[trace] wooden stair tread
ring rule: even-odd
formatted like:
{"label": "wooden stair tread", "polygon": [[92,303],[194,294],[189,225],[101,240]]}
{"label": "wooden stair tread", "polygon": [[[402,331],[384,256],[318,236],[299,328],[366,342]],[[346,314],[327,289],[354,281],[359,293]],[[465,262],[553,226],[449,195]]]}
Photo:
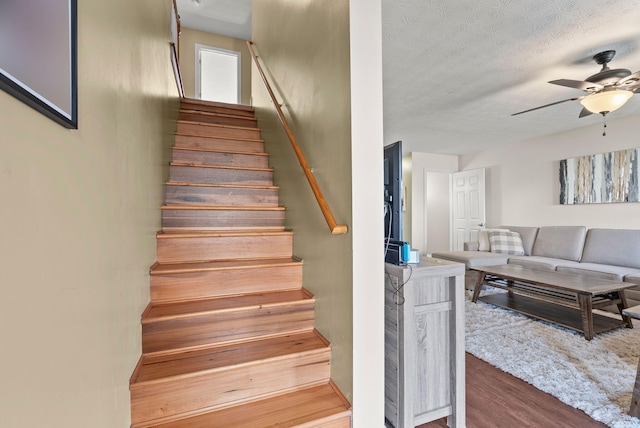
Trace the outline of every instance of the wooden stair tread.
{"label": "wooden stair tread", "polygon": [[303,288],[302,261],[293,256],[293,232],[284,228],[285,207],[278,205],[279,187],[275,185],[253,107],[225,103],[182,98],[162,213],[162,230],[157,233],[157,260],[151,268],[151,301],[142,315],[142,354],[130,380],[132,428],[209,428],[215,426],[242,428],[290,427],[321,428],[351,428],[351,405],[330,379],[331,348],[329,343],[314,327],[315,296]]}
{"label": "wooden stair tread", "polygon": [[168,181],[165,185],[178,186],[187,186],[200,187],[223,188],[231,188],[246,189],[269,190],[278,190],[279,186],[254,185],[236,184],[214,184],[204,183],[182,182],[178,182]]}
{"label": "wooden stair tread", "polygon": [[153,265],[150,271],[150,275],[157,275],[181,273],[196,272],[250,268],[258,269],[271,267],[284,266],[299,265],[303,263],[302,261],[294,258],[276,258],[272,259],[253,259],[225,261],[213,261],[182,263],[157,263]]}
{"label": "wooden stair tread", "polygon": [[208,149],[204,148],[184,147],[173,147],[172,150],[175,151],[184,151],[201,152],[214,153],[235,154],[239,155],[260,156],[269,156],[269,154],[265,152],[256,152],[236,150],[230,151],[232,150]]}
{"label": "wooden stair tread", "polygon": [[206,106],[220,107],[241,110],[252,112],[255,112],[253,107],[241,104],[227,103],[216,101],[211,101],[192,98],[184,98],[183,101],[184,103],[195,104]]}
{"label": "wooden stair tread", "polygon": [[253,131],[260,130],[260,128],[254,127],[239,126],[235,125],[221,124],[210,123],[186,120],[178,120],[177,123],[180,124],[187,124],[213,128],[228,129],[242,130]]}
{"label": "wooden stair tread", "polygon": [[266,360],[280,359],[301,354],[326,351],[329,346],[327,341],[315,330],[290,335],[221,346],[178,354],[153,356],[143,356],[131,379],[131,390],[143,384],[182,377],[188,377],[203,372],[210,372],[223,370],[244,365],[259,364]]}
{"label": "wooden stair tread", "polygon": [[199,164],[195,165],[190,163],[178,162],[171,162],[169,166],[178,166],[200,168],[214,168],[218,169],[239,170],[254,171],[273,172],[273,168],[268,168],[246,167],[229,166],[223,165],[201,165]]}
{"label": "wooden stair tread", "polygon": [[142,317],[142,324],[164,321],[173,319],[194,317],[203,314],[218,313],[228,311],[238,311],[242,310],[300,304],[315,300],[313,295],[305,289],[286,291],[251,294],[181,302],[149,304]]}
{"label": "wooden stair tread", "polygon": [[243,138],[228,136],[210,136],[194,134],[182,131],[176,131],[174,135],[178,136],[189,137],[196,137],[200,139],[204,139],[221,140],[231,141],[239,143],[246,142],[260,143],[264,143],[264,140],[260,139]]}
{"label": "wooden stair tread", "polygon": [[225,118],[246,120],[249,121],[257,121],[256,117],[252,117],[244,115],[236,115],[228,113],[211,112],[203,110],[199,110],[191,108],[181,108],[179,113],[201,114],[199,115],[208,116],[221,117]]}
{"label": "wooden stair tread", "polygon": [[253,230],[249,229],[217,231],[205,230],[191,230],[187,232],[183,231],[159,231],[156,236],[159,239],[184,238],[218,237],[237,236],[274,236],[293,235],[293,232],[289,230],[282,230],[278,229],[270,230],[259,229]]}
{"label": "wooden stair tread", "polygon": [[328,423],[340,417],[349,417],[351,413],[350,406],[334,385],[330,382],[325,384],[302,389],[236,406],[205,413],[188,418],[157,425],[156,428],[209,428],[219,426],[239,428],[271,428],[304,426],[309,428],[311,422],[322,423]]}
{"label": "wooden stair tread", "polygon": [[226,211],[230,210],[239,211],[284,211],[286,207],[278,206],[248,206],[244,205],[232,206],[218,206],[196,205],[163,205],[161,210],[215,210]]}

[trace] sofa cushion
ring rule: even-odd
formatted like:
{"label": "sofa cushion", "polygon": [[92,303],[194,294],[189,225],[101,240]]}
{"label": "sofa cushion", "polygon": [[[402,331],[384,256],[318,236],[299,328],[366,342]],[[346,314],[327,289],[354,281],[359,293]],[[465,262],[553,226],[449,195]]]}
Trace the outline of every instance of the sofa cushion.
{"label": "sofa cushion", "polygon": [[520,266],[533,269],[539,269],[544,270],[555,271],[558,266],[563,265],[572,264],[579,265],[579,262],[573,262],[562,259],[546,257],[534,256],[510,256],[508,262],[510,264],[518,265]]}
{"label": "sofa cushion", "polygon": [[626,266],[640,269],[640,230],[608,229],[590,229],[587,235],[582,260],[583,262],[598,263],[620,266]]}
{"label": "sofa cushion", "polygon": [[632,306],[640,304],[640,274],[629,275],[625,276],[624,281],[636,284],[639,284],[634,287],[625,290],[625,297],[626,295],[628,305]]}
{"label": "sofa cushion", "polygon": [[520,226],[503,226],[499,227],[502,228],[519,233],[523,244],[524,251],[527,256],[531,254],[538,231],[538,227]]}
{"label": "sofa cushion", "polygon": [[508,231],[508,229],[482,229],[478,231],[478,251],[490,251],[491,247],[489,236],[489,232],[494,231]]}
{"label": "sofa cushion", "polygon": [[468,242],[464,242],[463,246],[463,250],[466,251],[479,251],[479,246],[478,242],[470,241],[466,241]]}
{"label": "sofa cushion", "polygon": [[556,258],[575,261],[580,261],[584,245],[586,234],[586,227],[582,226],[545,226],[539,228],[531,255],[538,256]]}
{"label": "sofa cushion", "polygon": [[593,263],[586,263],[582,262],[576,265],[566,266],[559,265],[556,269],[559,272],[571,273],[604,279],[618,281],[622,281],[627,275],[640,274],[640,270],[638,269],[618,266]]}
{"label": "sofa cushion", "polygon": [[490,231],[489,236],[491,252],[494,253],[507,254],[520,256],[525,254],[519,233],[508,231]]}
{"label": "sofa cushion", "polygon": [[507,263],[508,255],[504,254],[499,254],[487,252],[471,251],[448,251],[444,252],[437,252],[432,254],[432,257],[463,263],[469,268],[487,266],[502,265]]}

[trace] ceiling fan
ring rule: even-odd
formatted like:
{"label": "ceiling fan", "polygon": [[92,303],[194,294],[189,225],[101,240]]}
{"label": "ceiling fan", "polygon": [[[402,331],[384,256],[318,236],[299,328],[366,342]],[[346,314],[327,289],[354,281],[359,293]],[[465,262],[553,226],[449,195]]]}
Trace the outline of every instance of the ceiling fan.
{"label": "ceiling fan", "polygon": [[555,80],[548,82],[554,84],[579,89],[588,93],[585,95],[566,99],[515,113],[510,116],[513,116],[562,103],[579,100],[583,107],[579,115],[580,118],[596,113],[605,115],[621,107],[636,93],[640,93],[640,71],[633,73],[626,69],[610,69],[608,64],[616,54],[616,50],[607,50],[594,55],[593,59],[597,64],[601,64],[602,68],[599,72],[588,77],[583,81],[564,79]]}

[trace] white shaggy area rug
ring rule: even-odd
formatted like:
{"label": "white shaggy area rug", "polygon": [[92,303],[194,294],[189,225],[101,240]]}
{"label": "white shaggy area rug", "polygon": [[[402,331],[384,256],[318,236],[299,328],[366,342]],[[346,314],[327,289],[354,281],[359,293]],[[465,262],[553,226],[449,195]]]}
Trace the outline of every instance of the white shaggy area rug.
{"label": "white shaggy area rug", "polygon": [[640,323],[635,321],[634,329],[623,328],[596,335],[592,341],[585,340],[582,334],[537,320],[481,302],[473,303],[466,299],[466,351],[500,369],[511,374],[556,397],[566,404],[582,410],[594,419],[614,428],[640,428],[640,419],[628,415],[640,352]]}

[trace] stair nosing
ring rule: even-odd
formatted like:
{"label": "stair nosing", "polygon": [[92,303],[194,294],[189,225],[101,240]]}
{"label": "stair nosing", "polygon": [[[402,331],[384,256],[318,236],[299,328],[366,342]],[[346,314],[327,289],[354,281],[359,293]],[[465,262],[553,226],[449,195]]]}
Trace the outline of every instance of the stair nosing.
{"label": "stair nosing", "polygon": [[310,327],[306,328],[292,329],[277,333],[273,333],[237,339],[222,340],[222,341],[197,345],[193,345],[158,351],[143,352],[141,356],[150,358],[169,357],[173,355],[179,355],[185,353],[192,352],[205,351],[208,349],[214,349],[217,347],[237,345],[245,344],[257,340],[273,339],[298,334],[307,334],[313,331],[315,327]]}
{"label": "stair nosing", "polygon": [[175,146],[171,149],[175,151],[177,150],[180,151],[193,151],[211,153],[219,153],[237,155],[258,156],[262,157],[269,156],[269,154],[265,152],[257,152],[239,151],[235,151],[215,149],[198,148],[190,147],[175,147]]}
{"label": "stair nosing", "polygon": [[229,230],[225,231],[203,230],[193,230],[189,232],[171,232],[161,231],[157,232],[156,237],[158,239],[187,238],[215,237],[232,236],[251,236],[255,235],[268,236],[292,236],[293,232],[289,230],[280,230],[275,228],[271,231],[267,230]]}
{"label": "stair nosing", "polygon": [[[323,345],[315,348],[301,351],[295,351],[290,353],[252,360],[213,368],[199,369],[185,373],[169,375],[158,378],[141,381],[134,381],[130,386],[130,390],[136,389],[152,385],[175,381],[181,379],[195,378],[204,375],[227,371],[231,368],[240,368],[254,366],[270,362],[280,361],[297,357],[330,352],[331,348],[324,337],[317,332],[314,328],[311,332],[321,341]],[[234,346],[238,346],[252,341],[248,341],[235,344],[225,344],[214,346],[200,350],[205,352],[208,350],[212,353],[218,348]],[[268,338],[255,340],[257,342],[271,340]],[[142,360],[154,358],[142,355]],[[293,337],[297,334],[309,334],[307,333],[297,333],[289,335]],[[141,370],[143,370],[145,364],[143,361],[141,365]],[[192,358],[188,356],[183,359]],[[199,351],[190,351],[194,353]],[[164,357],[164,354],[159,357]],[[139,373],[134,374],[139,375]]]}
{"label": "stair nosing", "polygon": [[197,211],[265,211],[285,211],[285,206],[272,206],[268,205],[262,206],[257,206],[239,205],[235,206],[231,205],[185,205],[165,204],[160,208],[163,210],[173,210],[186,211],[190,210]]}
{"label": "stair nosing", "polygon": [[[284,360],[299,356],[305,356],[324,353],[330,350],[328,346],[324,346],[319,348],[282,355],[257,360],[253,360],[222,367],[198,370],[192,372],[166,376],[161,378],[137,382],[130,384],[130,390],[137,389],[143,387],[170,382],[182,379],[187,379],[229,370],[231,368],[240,368],[253,366],[262,364],[266,362],[272,362]],[[153,358],[148,356],[143,356],[143,358]],[[228,344],[223,345],[224,346],[233,346]]]}
{"label": "stair nosing", "polygon": [[207,116],[211,116],[222,117],[232,119],[237,119],[257,122],[257,118],[254,116],[250,116],[236,115],[227,113],[213,112],[202,110],[192,109],[188,109],[180,108],[179,113],[200,114]]}
{"label": "stair nosing", "polygon": [[171,161],[170,166],[190,167],[199,168],[213,168],[233,170],[260,171],[258,172],[274,172],[273,168],[268,168],[246,167],[241,167],[220,165],[216,165],[198,164],[196,165],[188,163],[180,162],[175,162]]}
{"label": "stair nosing", "polygon": [[[221,309],[211,309],[191,312],[187,312],[180,314],[161,316],[150,316],[144,317],[144,312],[141,320],[141,324],[146,325],[171,321],[181,320],[219,314],[248,312],[265,309],[270,309],[288,306],[301,306],[315,303],[315,297],[307,297],[293,300],[260,304],[247,305]],[[193,302],[205,300],[205,299],[197,299],[199,300],[175,302],[163,302],[159,304],[152,304],[151,310],[158,306],[167,306],[175,304],[193,303]],[[206,299],[208,300],[216,300],[214,299]]]}
{"label": "stair nosing", "polygon": [[187,133],[183,131],[177,131],[173,134],[176,136],[190,137],[203,138],[207,138],[219,140],[225,140],[242,143],[242,142],[259,143],[264,143],[263,139],[240,138],[236,137],[224,136],[219,136],[201,135],[197,134]]}
{"label": "stair nosing", "polygon": [[[274,258],[252,259],[243,259],[225,262],[231,264],[236,261],[243,262],[255,261],[255,264],[250,264],[234,266],[223,266],[217,267],[213,266],[207,267],[197,265],[201,264],[218,262],[218,260],[202,261],[198,262],[172,263],[161,263],[157,262],[152,265],[150,269],[150,275],[167,275],[184,273],[227,270],[248,269],[255,269],[274,268],[278,267],[303,265],[303,261],[295,256],[288,258]],[[179,265],[193,265],[193,268],[170,268],[164,271],[158,272],[153,269],[164,265],[166,266]],[[276,261],[281,260],[278,262],[268,264],[263,261],[270,260]]]}
{"label": "stair nosing", "polygon": [[[220,405],[205,407],[199,409],[186,412],[151,421],[144,421],[131,426],[131,428],[152,428],[160,424],[176,422],[209,413],[224,410],[236,406],[245,405],[253,402],[270,399],[308,389],[317,388],[328,384],[335,392],[335,388],[330,386],[333,382],[330,378],[328,381],[322,380],[315,381],[293,387],[285,388],[273,392],[260,394],[247,399],[238,400]],[[340,415],[344,414],[352,415],[351,404],[347,402],[348,405],[345,405],[345,409],[335,414]],[[305,428],[303,425],[297,428]]]}
{"label": "stair nosing", "polygon": [[278,190],[279,186],[254,185],[238,184],[215,184],[207,183],[185,182],[179,182],[169,181],[165,183],[165,185],[174,186],[197,186],[208,187],[231,188],[256,189],[257,190]]}
{"label": "stair nosing", "polygon": [[187,120],[178,120],[177,123],[180,124],[189,124],[209,127],[216,128],[220,128],[251,131],[253,132],[256,131],[260,131],[260,128],[256,127],[249,127],[233,125],[211,123],[195,121]]}

